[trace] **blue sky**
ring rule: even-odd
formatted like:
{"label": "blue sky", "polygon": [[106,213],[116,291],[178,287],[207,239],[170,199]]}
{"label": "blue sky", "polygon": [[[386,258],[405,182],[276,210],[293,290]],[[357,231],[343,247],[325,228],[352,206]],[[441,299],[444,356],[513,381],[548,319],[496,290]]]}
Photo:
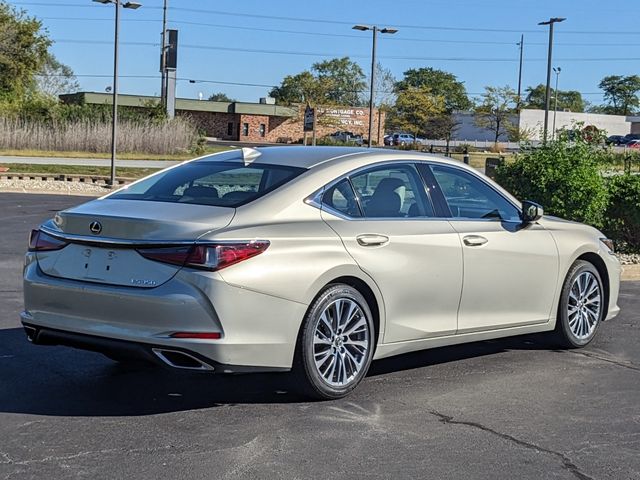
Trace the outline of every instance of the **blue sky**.
{"label": "blue sky", "polygon": [[[560,88],[578,90],[591,102],[598,103],[602,100],[597,85],[602,77],[609,74],[640,74],[640,35],[637,0],[418,0],[397,0],[393,2],[377,0],[339,1],[247,0],[232,2],[208,0],[169,0],[169,27],[178,29],[180,37],[178,75],[178,97],[194,98],[220,90],[241,101],[258,101],[270,88],[206,83],[189,83],[187,79],[267,85],[278,84],[285,75],[300,72],[316,61],[334,56],[351,56],[367,71],[370,64],[371,33],[350,30],[353,23],[398,27],[398,34],[381,36],[378,49],[379,61],[399,78],[406,69],[428,66],[452,72],[465,83],[468,92],[474,97],[487,85],[517,85],[519,33],[525,34],[524,86],[545,83],[547,28],[536,24],[553,16],[568,18],[556,27],[554,66],[561,66]],[[77,73],[83,91],[103,91],[111,82],[109,78],[85,77],[81,75],[110,75],[112,71],[113,7],[84,0],[15,0],[10,3],[41,19],[55,42],[53,53]],[[157,94],[160,90],[158,67],[163,0],[137,0],[144,4],[139,10],[123,10],[121,30],[121,93]]]}

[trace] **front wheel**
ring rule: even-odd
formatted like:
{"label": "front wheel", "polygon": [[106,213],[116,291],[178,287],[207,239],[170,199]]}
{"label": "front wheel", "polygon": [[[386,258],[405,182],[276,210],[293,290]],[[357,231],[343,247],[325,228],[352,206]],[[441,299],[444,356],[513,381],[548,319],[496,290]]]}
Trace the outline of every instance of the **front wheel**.
{"label": "front wheel", "polygon": [[333,284],[323,290],[309,309],[303,323],[297,348],[294,369],[300,379],[305,394],[318,399],[336,399],[348,395],[364,378],[369,368],[373,354],[375,337],[371,311],[364,297],[353,287],[342,284]]}
{"label": "front wheel", "polygon": [[604,291],[600,274],[593,264],[579,259],[573,264],[568,273],[563,286],[561,294],[555,332],[557,338],[563,346],[570,348],[585,347],[594,337],[604,315]]}

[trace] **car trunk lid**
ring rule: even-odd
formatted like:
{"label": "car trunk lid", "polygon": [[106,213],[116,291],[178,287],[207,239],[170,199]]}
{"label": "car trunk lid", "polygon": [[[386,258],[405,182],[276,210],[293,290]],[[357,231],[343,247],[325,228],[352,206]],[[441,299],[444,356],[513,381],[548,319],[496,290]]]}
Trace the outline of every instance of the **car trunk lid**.
{"label": "car trunk lid", "polygon": [[94,283],[146,288],[156,287],[168,281],[180,270],[181,266],[162,263],[145,258],[137,252],[138,248],[161,248],[174,247],[180,249],[189,249],[203,234],[226,227],[231,222],[236,209],[230,208],[188,204],[144,201],[101,199],[58,213],[53,222],[45,224],[43,230],[68,242],[63,249],[37,252],[38,263],[43,272],[51,276]]}

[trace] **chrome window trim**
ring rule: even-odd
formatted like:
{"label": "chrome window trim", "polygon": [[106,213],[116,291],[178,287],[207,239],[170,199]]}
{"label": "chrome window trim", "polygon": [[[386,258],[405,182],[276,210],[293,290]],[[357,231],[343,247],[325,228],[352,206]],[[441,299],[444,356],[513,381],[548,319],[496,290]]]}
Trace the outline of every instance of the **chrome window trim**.
{"label": "chrome window trim", "polygon": [[[429,160],[415,159],[397,159],[395,160],[386,160],[363,166],[351,171],[328,183],[304,199],[305,203],[318,209],[321,211],[325,211],[344,220],[353,221],[395,221],[418,220],[422,221],[427,220],[445,220],[445,217],[430,216],[408,217],[364,217],[351,217],[328,206],[322,203],[322,198],[326,189],[332,188],[335,185],[345,179],[349,181],[355,194],[359,209],[363,213],[360,203],[360,198],[356,190],[351,181],[351,176],[355,175],[369,169],[381,166],[397,164],[400,163],[412,165],[416,168],[416,173],[420,179],[420,184],[426,187],[419,171],[414,164],[421,163],[429,164]],[[435,214],[435,209],[431,198],[429,192],[425,192],[428,202],[430,202]]]}

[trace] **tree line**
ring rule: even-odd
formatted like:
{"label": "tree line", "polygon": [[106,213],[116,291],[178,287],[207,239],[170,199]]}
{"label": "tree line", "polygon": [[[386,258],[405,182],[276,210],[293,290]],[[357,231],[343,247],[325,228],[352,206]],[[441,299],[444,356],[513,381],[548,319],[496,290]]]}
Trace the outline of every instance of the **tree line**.
{"label": "tree line", "polygon": [[[526,88],[524,98],[519,98],[510,86],[487,86],[478,98],[470,98],[463,82],[452,73],[429,67],[412,68],[404,72],[402,78],[396,79],[391,71],[378,64],[376,70],[374,105],[386,112],[388,129],[402,130],[429,138],[450,139],[457,126],[453,112],[474,110],[478,125],[493,132],[496,140],[505,134],[518,141],[527,133],[516,131],[509,119],[521,108],[544,108],[546,88],[542,85]],[[78,91],[79,85],[71,69],[57,60],[50,51],[52,42],[39,20],[30,17],[4,0],[0,0],[0,116],[18,116],[31,119],[46,119],[51,116],[74,117],[110,115],[108,110],[86,106],[60,106],[57,98],[58,94]],[[369,80],[360,66],[348,57],[317,61],[309,69],[293,75],[288,75],[268,93],[281,105],[294,104],[364,106],[368,104]],[[604,94],[604,105],[590,105],[578,91],[552,91],[552,108],[557,104],[557,109],[578,112],[586,111],[611,114],[628,115],[638,112],[640,108],[640,75],[608,75],[598,83]],[[211,95],[209,100],[234,101],[222,91]],[[162,109],[149,105],[147,115],[153,118],[162,116]]]}
{"label": "tree line", "polygon": [[[483,93],[477,98],[470,98],[463,82],[452,73],[429,67],[414,68],[405,71],[401,79],[396,79],[389,70],[378,64],[376,71],[376,91],[375,106],[387,112],[387,127],[430,138],[450,140],[458,125],[452,113],[462,111],[474,111],[476,125],[492,132],[496,141],[504,135],[515,141],[524,139],[530,132],[520,132],[510,120],[520,109],[544,109],[546,88],[542,84],[526,88],[522,99],[518,97],[514,89],[509,86],[486,86]],[[364,106],[368,104],[369,93],[368,89],[369,81],[361,67],[346,56],[314,63],[309,70],[285,77],[280,84],[269,92],[278,104],[289,105],[295,104]],[[630,115],[640,111],[640,75],[611,75],[603,78],[598,86],[602,90],[605,103],[601,105],[593,105],[584,100],[580,91],[551,89],[551,110],[601,113],[621,115]]]}

